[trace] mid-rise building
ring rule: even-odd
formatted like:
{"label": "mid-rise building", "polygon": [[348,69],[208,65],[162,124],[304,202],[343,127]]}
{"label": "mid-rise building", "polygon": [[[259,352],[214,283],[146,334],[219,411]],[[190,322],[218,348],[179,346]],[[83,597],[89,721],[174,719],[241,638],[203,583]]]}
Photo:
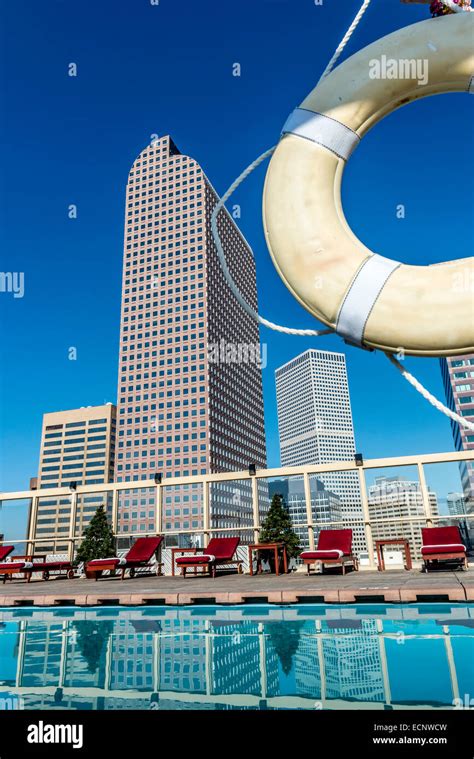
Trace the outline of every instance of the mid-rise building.
{"label": "mid-rise building", "polygon": [[[127,182],[118,392],[118,447],[116,480],[122,482],[151,478],[158,472],[167,477],[196,475],[246,469],[251,462],[262,468],[266,464],[259,326],[243,309],[232,294],[222,272],[211,231],[211,214],[219,198],[197,161],[181,153],[168,135],[149,144],[133,163]],[[231,274],[247,301],[257,309],[256,271],[252,252],[230,214],[222,209],[217,223]],[[202,489],[197,485],[165,490],[163,521],[165,529],[179,531],[202,527]],[[225,486],[213,487],[210,496],[212,524],[226,527],[251,524],[252,515],[250,489],[247,483],[236,498],[234,489]],[[131,534],[155,529],[155,495],[144,490],[135,503],[127,490],[120,497],[119,528]]]}
{"label": "mid-rise building", "polygon": [[[64,540],[69,537],[71,523],[71,498],[51,498],[41,497],[41,490],[52,488],[86,485],[98,485],[113,482],[115,457],[116,409],[113,403],[44,414],[43,419],[37,487],[40,495],[34,534],[35,539],[47,539],[45,543],[38,543],[36,553],[67,551],[68,544]],[[110,498],[101,492],[85,496],[78,496],[75,523],[75,535],[81,535],[100,503],[110,509]]]}
{"label": "mid-rise building", "polygon": [[[378,539],[404,538],[409,541],[411,553],[414,558],[420,558],[422,541],[421,530],[426,524],[422,492],[419,482],[406,479],[400,476],[381,476],[375,478],[374,483],[368,487],[368,501],[374,541]],[[429,491],[428,495],[433,516],[439,516],[438,500],[436,493]],[[420,519],[415,521],[407,521],[419,515]]]}
{"label": "mid-rise building", "polygon": [[466,513],[466,503],[465,498],[463,493],[457,492],[449,492],[447,495],[446,500],[449,514],[454,516],[465,515]]}
{"label": "mid-rise building", "polygon": [[[353,462],[356,450],[345,355],[341,353],[309,349],[276,370],[276,386],[281,465],[288,466],[327,464],[342,461]],[[366,550],[363,526],[360,486],[357,471],[318,474],[317,478],[327,490],[339,498],[343,517],[354,530],[354,540],[356,551]]]}

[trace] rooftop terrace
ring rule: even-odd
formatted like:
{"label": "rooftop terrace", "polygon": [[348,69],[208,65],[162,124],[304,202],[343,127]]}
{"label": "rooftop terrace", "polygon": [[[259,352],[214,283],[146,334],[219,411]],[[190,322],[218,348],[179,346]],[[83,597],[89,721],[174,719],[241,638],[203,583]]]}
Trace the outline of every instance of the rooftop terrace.
{"label": "rooftop terrace", "polygon": [[[199,477],[167,478],[62,488],[0,493],[1,512],[29,503],[29,520],[25,536],[5,534],[4,543],[16,545],[12,558],[20,554],[73,560],[82,538],[76,517],[80,498],[96,494],[107,496],[108,512],[121,556],[139,536],[162,535],[164,539],[161,554],[164,577],[138,575],[125,581],[104,575],[100,580],[52,578],[46,582],[34,574],[30,584],[18,576],[0,586],[0,606],[34,605],[171,604],[217,603],[224,604],[262,602],[281,604],[304,602],[320,603],[450,601],[474,601],[474,573],[442,569],[425,574],[421,572],[421,529],[425,527],[457,525],[469,552],[474,542],[474,494],[466,491],[464,473],[474,466],[474,450],[347,462],[204,475]],[[280,576],[221,573],[215,579],[192,574],[184,578],[172,576],[173,547],[207,546],[213,536],[239,536],[241,541],[237,554],[245,571],[249,570],[248,543],[258,542],[262,523],[267,513],[272,488],[299,482],[298,499],[291,515],[302,546],[314,550],[320,530],[350,527],[354,533],[354,549],[360,560],[361,570],[341,576],[339,568],[308,576],[300,571]],[[122,518],[122,497],[138,497],[145,492],[152,500],[155,517],[152,532],[132,532]],[[167,524],[169,503],[187,492],[186,488],[199,488],[199,526],[184,530]],[[360,501],[353,509],[330,511],[321,497],[319,480],[328,481],[333,491],[348,474],[355,478],[360,488]],[[387,562],[387,572],[377,572],[375,549],[376,540],[399,538],[408,540],[414,570],[398,571],[396,558]],[[61,536],[39,538],[36,529],[43,499],[60,499],[67,513]],[[380,474],[386,479],[395,476],[406,482],[399,492],[378,492]],[[221,496],[230,492],[238,494],[237,505],[222,513]]]}

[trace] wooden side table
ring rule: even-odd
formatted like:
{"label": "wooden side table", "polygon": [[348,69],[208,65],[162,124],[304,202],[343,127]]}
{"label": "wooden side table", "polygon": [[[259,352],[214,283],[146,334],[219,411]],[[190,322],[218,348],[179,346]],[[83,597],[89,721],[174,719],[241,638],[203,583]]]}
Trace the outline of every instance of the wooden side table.
{"label": "wooden side table", "polygon": [[[195,547],[183,548],[175,547],[171,547],[171,556],[172,576],[175,576],[175,556],[178,552],[182,554],[187,553],[196,554],[198,549]],[[194,574],[197,574],[197,567],[194,567]]]}
{"label": "wooden side table", "polygon": [[279,575],[279,562],[278,551],[282,548],[283,556],[284,573],[288,572],[287,563],[287,557],[286,548],[285,543],[275,542],[273,543],[264,543],[252,544],[248,546],[250,575],[254,575],[253,568],[253,561],[252,557],[253,551],[266,550],[274,550],[275,570],[276,575]]}
{"label": "wooden side table", "polygon": [[412,563],[410,549],[408,540],[400,538],[401,539],[390,539],[376,540],[375,542],[377,555],[378,571],[385,571],[385,564],[383,552],[384,546],[389,545],[400,545],[403,547],[405,558],[405,569],[408,571],[412,569]]}

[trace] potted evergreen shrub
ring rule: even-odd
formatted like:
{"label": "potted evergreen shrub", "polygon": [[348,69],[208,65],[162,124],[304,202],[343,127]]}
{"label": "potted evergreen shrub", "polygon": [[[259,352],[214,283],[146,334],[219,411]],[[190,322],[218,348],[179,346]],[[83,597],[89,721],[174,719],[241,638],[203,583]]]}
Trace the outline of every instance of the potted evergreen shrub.
{"label": "potted evergreen shrub", "polygon": [[[298,556],[301,550],[299,537],[294,530],[289,513],[282,495],[277,493],[273,495],[269,511],[261,527],[259,538],[259,543],[266,543],[279,542],[285,544],[288,561]],[[273,564],[273,552],[269,551],[269,557],[270,563]]]}
{"label": "potted evergreen shrub", "polygon": [[86,571],[87,562],[96,559],[108,558],[115,556],[116,548],[116,540],[112,529],[107,519],[107,516],[103,504],[100,504],[96,511],[84,533],[82,542],[77,552],[76,561],[84,563],[84,572],[88,578],[95,576]]}

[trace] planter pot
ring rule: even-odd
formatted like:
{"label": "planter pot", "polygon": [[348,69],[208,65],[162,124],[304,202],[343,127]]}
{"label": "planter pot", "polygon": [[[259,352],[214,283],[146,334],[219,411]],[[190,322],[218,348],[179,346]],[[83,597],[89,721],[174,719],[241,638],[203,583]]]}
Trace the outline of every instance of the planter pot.
{"label": "planter pot", "polygon": [[95,579],[96,575],[99,577],[100,577],[102,573],[100,572],[91,571],[86,569],[85,571],[85,575],[86,579]]}

